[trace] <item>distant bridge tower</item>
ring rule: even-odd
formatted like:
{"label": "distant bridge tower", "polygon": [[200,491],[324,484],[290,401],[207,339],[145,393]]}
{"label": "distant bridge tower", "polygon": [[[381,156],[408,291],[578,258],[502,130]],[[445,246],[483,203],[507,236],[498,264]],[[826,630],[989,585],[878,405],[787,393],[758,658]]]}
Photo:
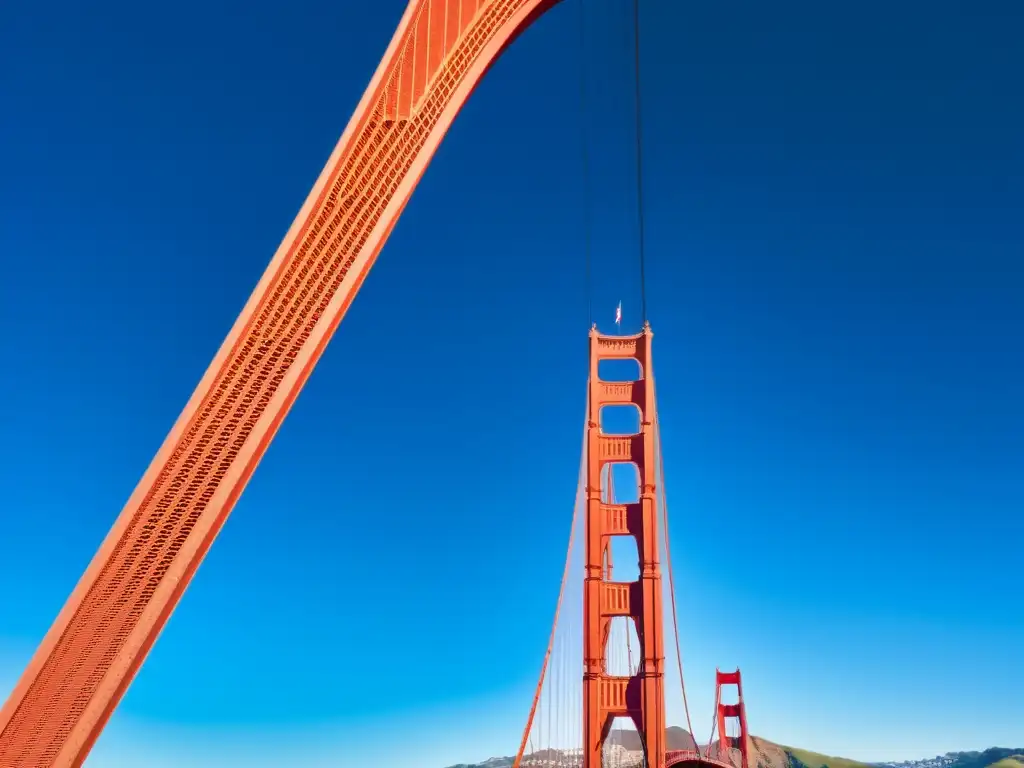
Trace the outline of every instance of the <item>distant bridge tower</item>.
{"label": "distant bridge tower", "polygon": [[[602,768],[602,747],[615,717],[631,717],[642,739],[647,768],[665,768],[666,758],[663,628],[656,486],[654,380],[650,373],[652,332],[646,323],[642,332],[634,336],[606,336],[590,330],[590,366],[587,435],[583,652],[584,662],[583,697],[583,768]],[[637,672],[631,676],[614,676],[607,673],[606,646],[612,617],[631,617],[639,639],[641,656]],[[641,565],[638,582],[613,582],[605,578],[604,556],[612,536],[634,536]],[[616,504],[613,499],[602,500],[601,478],[605,464],[632,463],[639,469],[640,495],[637,503]],[[640,432],[634,435],[608,435],[601,431],[601,408],[614,405],[635,405],[640,413]],[[640,379],[632,382],[604,382],[598,378],[598,362],[603,359],[635,359],[640,365]]]}
{"label": "distant bridge tower", "polygon": [[[730,749],[734,748],[739,750],[741,757],[741,768],[749,768],[748,755],[748,732],[740,671],[738,667],[734,672],[723,672],[716,669],[716,704],[717,728],[719,736],[719,759],[729,761]],[[738,701],[734,704],[722,704],[722,687],[726,685],[736,685]],[[739,737],[728,737],[727,732],[727,720],[734,720],[739,722]]]}

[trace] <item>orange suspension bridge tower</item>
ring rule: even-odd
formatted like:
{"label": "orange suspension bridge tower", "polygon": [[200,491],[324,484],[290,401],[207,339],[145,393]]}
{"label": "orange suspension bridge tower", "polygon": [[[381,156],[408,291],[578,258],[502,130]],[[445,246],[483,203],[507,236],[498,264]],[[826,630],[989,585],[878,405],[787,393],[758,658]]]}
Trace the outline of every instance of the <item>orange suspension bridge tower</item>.
{"label": "orange suspension bridge tower", "polygon": [[[4,768],[75,768],[81,766],[184,592],[367,275],[449,126],[492,63],[523,30],[556,4],[557,0],[410,0],[382,60],[344,132],[266,270],[188,402],[0,711],[0,765]],[[637,725],[645,765],[656,768],[697,760],[726,761],[725,740],[715,758],[698,750],[668,750],[665,735],[664,652],[655,457],[657,425],[649,327],[638,336],[610,337],[592,332],[585,490],[585,557],[582,683],[581,744],[552,758],[520,749],[516,764],[600,767],[611,718],[625,716]],[[636,674],[614,677],[606,668],[605,648],[610,620],[624,616],[636,625],[639,659]],[[613,461],[633,462],[640,471],[640,500],[622,506],[601,495],[600,468]],[[640,578],[631,584],[607,581],[609,537],[634,536],[640,557]],[[633,403],[641,411],[641,432],[631,436],[603,435],[598,414],[603,405]],[[604,357],[633,357],[641,362],[642,377],[636,382],[604,383],[597,376],[597,361]],[[720,733],[727,717],[739,717],[741,768],[747,768],[746,721],[742,701],[736,705],[715,705]],[[719,683],[740,683],[738,673],[719,677]],[[535,725],[536,699],[529,721]]]}
{"label": "orange suspension bridge tower", "polygon": [[[647,327],[638,338],[604,337],[591,330],[586,455],[585,577],[584,590],[583,768],[601,768],[603,744],[613,717],[631,717],[640,735],[648,766],[662,766],[665,762],[664,654],[656,481],[654,412],[654,381],[651,371],[652,335]],[[605,662],[610,620],[615,616],[629,617],[635,624],[641,647],[640,671],[629,677],[609,676]],[[631,462],[639,469],[640,497],[638,504],[616,505],[611,497],[602,498],[601,481],[603,466],[615,462]],[[640,561],[640,579],[627,584],[605,580],[610,538],[614,536],[634,536]],[[601,409],[613,405],[634,405],[640,412],[640,433],[620,437],[606,434],[601,430]],[[636,382],[614,383],[601,381],[598,375],[600,359],[635,359],[640,365],[641,378]]]}

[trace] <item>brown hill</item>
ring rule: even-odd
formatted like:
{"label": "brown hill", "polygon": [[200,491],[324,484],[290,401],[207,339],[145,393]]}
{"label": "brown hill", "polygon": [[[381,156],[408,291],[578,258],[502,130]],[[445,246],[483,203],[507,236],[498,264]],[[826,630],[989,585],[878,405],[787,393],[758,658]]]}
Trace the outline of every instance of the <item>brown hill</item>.
{"label": "brown hill", "polygon": [[[748,752],[751,768],[791,768],[792,764],[791,755],[808,768],[869,768],[863,764],[840,758],[829,757],[783,746],[759,737],[749,737],[748,742]],[[668,750],[696,749],[696,743],[690,733],[681,727],[672,726],[666,729],[667,745]],[[636,731],[619,730],[610,735],[616,739],[613,743],[617,743],[630,750],[639,750],[641,746],[639,735]],[[706,753],[713,758],[719,757],[718,743],[714,742]],[[733,763],[738,764],[738,751],[735,751]],[[1000,768],[1011,768],[1002,765]]]}
{"label": "brown hill", "polygon": [[[696,748],[696,743],[693,737],[686,729],[676,726],[669,726],[666,730],[667,750],[687,750]],[[609,734],[607,743],[618,744],[631,751],[639,751],[642,747],[639,733],[634,730],[616,729]]]}
{"label": "brown hill", "polygon": [[[753,736],[748,738],[748,752],[751,768],[789,768],[790,761],[785,748],[772,742],[758,737]],[[709,749],[708,753],[711,758],[719,758],[718,742],[714,742]],[[728,759],[728,755],[722,755],[722,759]],[[736,755],[738,759],[738,750]]]}
{"label": "brown hill", "polygon": [[[748,744],[751,768],[873,768],[865,764],[850,760],[832,757],[780,745],[758,737],[750,737]],[[666,729],[668,750],[695,749],[694,738],[684,728],[672,726]],[[614,730],[610,736],[609,740],[631,750],[640,750],[639,736],[635,730]],[[511,768],[514,758],[494,758],[478,765],[460,764],[451,768]],[[1024,768],[1024,765],[1007,765],[989,766],[990,761],[979,763],[978,768]],[[718,757],[717,743],[710,747],[709,756]],[[1020,750],[1006,750],[1007,755]],[[738,764],[738,759],[734,759],[733,764]]]}

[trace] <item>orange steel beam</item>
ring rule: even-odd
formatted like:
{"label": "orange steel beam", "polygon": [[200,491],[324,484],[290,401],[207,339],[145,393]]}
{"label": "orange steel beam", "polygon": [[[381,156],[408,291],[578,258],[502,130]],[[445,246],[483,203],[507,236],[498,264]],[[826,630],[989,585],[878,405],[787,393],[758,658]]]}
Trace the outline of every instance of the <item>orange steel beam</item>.
{"label": "orange steel beam", "polygon": [[81,765],[159,634],[357,292],[449,126],[490,65],[520,32],[558,0],[411,0],[384,57],[334,151],[254,291],[197,388],[0,712],[0,766],[7,768],[69,768]]}

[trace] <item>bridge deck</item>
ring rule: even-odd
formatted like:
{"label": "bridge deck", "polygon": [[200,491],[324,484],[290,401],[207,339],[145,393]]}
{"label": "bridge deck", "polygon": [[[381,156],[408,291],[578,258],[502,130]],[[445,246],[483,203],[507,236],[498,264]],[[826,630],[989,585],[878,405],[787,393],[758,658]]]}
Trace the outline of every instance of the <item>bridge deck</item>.
{"label": "bridge deck", "polygon": [[[707,768],[738,768],[732,762],[715,758],[703,757],[695,750],[671,750],[666,753],[666,768],[677,768],[703,766]],[[520,764],[521,768],[578,768],[581,764],[581,757],[578,753],[568,757],[564,754],[526,755]],[[643,768],[643,758],[637,758],[614,762],[617,768]]]}
{"label": "bridge deck", "polygon": [[704,757],[696,750],[673,750],[666,753],[666,768],[703,765],[715,768],[736,768],[733,764],[726,760],[716,758]]}

